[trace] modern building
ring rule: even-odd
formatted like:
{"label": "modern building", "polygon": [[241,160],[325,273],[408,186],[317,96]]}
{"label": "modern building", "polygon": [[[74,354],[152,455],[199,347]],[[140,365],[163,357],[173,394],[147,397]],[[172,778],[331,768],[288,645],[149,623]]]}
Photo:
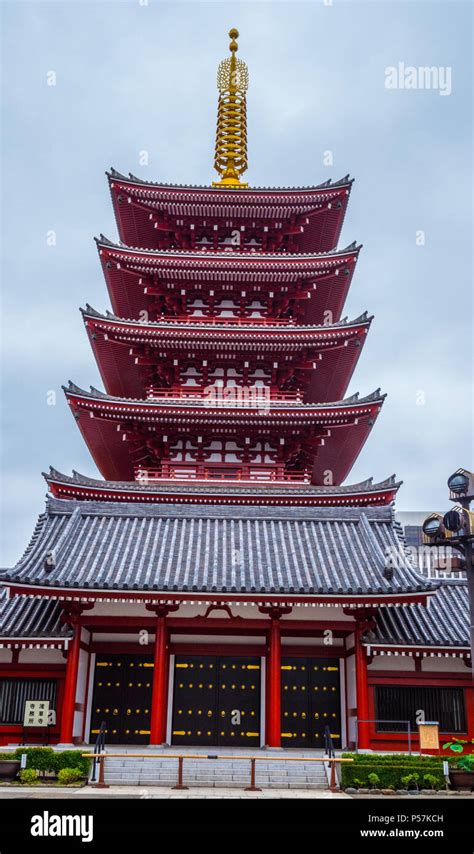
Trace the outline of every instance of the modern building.
{"label": "modern building", "polygon": [[[230,30],[230,56],[218,66],[219,98],[215,166],[219,177],[211,186],[168,186],[109,171],[108,180],[118,231],[117,242],[101,236],[96,242],[113,312],[101,313],[87,305],[81,314],[106,390],[84,390],[71,383],[65,390],[70,409],[103,479],[49,470],[47,503],[22,558],[0,575],[0,744],[21,741],[25,700],[48,700],[57,713],[49,737],[60,744],[93,743],[104,720],[107,743],[322,748],[328,731],[336,747],[358,744],[361,748],[406,749],[408,720],[413,732],[421,709],[427,720],[439,720],[442,734],[474,737],[474,694],[471,679],[465,582],[430,578],[413,566],[393,511],[398,481],[344,483],[376,421],[385,397],[379,392],[345,396],[373,318],[364,313],[352,320],[341,316],[361,247],[337,248],[353,183],[349,178],[305,188],[252,188],[241,181],[247,165],[246,118],[247,66],[236,56],[238,31]],[[29,739],[43,740],[43,732],[30,730]]]}

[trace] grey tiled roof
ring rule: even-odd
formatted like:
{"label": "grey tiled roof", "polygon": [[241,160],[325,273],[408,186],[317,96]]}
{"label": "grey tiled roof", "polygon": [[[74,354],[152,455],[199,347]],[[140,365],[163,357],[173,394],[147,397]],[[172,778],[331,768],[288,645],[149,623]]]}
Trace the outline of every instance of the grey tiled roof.
{"label": "grey tiled roof", "polygon": [[60,621],[61,607],[58,602],[51,599],[39,599],[20,596],[13,596],[8,599],[8,589],[0,589],[0,638],[65,638],[72,637],[72,631],[70,627]]}
{"label": "grey tiled roof", "polygon": [[[418,574],[411,565],[403,549],[391,507],[349,508],[297,508],[245,506],[232,507],[161,504],[157,505],[65,500],[49,498],[27,551],[15,567],[4,572],[2,580],[6,582],[92,589],[174,591],[358,595],[385,595],[434,590],[437,584]],[[386,572],[387,551],[397,558],[393,574]],[[53,566],[44,566],[47,552],[52,552]]]}
{"label": "grey tiled roof", "polygon": [[426,646],[469,646],[469,602],[466,582],[461,580],[443,580],[435,596],[429,597],[427,607],[419,604],[405,607],[380,607],[377,616],[377,623],[373,633],[366,637],[366,642],[374,644],[400,645],[404,644]]}

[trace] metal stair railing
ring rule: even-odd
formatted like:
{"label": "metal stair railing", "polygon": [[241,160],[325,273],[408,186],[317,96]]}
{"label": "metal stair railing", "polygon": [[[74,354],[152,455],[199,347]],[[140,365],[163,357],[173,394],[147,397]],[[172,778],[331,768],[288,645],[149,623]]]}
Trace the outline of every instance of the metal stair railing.
{"label": "metal stair railing", "polygon": [[93,759],[90,780],[90,784],[95,784],[97,780],[97,768],[99,765],[99,783],[103,772],[103,762],[100,757],[105,753],[105,744],[106,722],[102,720],[96,739],[92,756],[94,757]]}

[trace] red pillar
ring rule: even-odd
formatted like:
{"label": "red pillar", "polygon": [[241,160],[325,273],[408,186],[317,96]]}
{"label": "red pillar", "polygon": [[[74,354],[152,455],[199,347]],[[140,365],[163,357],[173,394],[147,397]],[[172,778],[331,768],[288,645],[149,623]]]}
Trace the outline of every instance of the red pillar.
{"label": "red pillar", "polygon": [[163,744],[166,740],[167,699],[168,647],[168,632],[165,616],[161,615],[157,617],[155,645],[151,712],[150,744]]}
{"label": "red pillar", "polygon": [[[357,704],[357,721],[366,721],[370,718],[369,711],[369,700],[368,677],[366,648],[362,643],[362,635],[366,628],[366,624],[358,624],[356,628],[355,637],[355,654],[356,676]],[[358,748],[367,750],[370,746],[370,724],[362,722],[358,724]]]}
{"label": "red pillar", "polygon": [[80,651],[81,625],[79,620],[71,621],[74,631],[74,636],[69,645],[67,658],[66,673],[61,719],[60,738],[60,744],[73,744],[73,731],[75,702]]}
{"label": "red pillar", "polygon": [[271,620],[270,639],[269,672],[269,689],[267,701],[268,705],[268,730],[266,740],[269,747],[281,747],[281,634],[279,617],[272,616]]}

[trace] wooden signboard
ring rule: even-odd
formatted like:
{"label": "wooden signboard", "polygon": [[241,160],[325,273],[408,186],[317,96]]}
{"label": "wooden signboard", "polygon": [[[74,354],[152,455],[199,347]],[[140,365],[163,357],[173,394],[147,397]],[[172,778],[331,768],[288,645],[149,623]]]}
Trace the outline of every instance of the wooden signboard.
{"label": "wooden signboard", "polygon": [[33,727],[48,727],[49,721],[49,701],[39,700],[28,700],[25,702],[23,726],[26,728]]}
{"label": "wooden signboard", "polygon": [[432,750],[439,751],[440,746],[439,741],[439,722],[426,722],[418,724],[420,752],[424,750]]}

